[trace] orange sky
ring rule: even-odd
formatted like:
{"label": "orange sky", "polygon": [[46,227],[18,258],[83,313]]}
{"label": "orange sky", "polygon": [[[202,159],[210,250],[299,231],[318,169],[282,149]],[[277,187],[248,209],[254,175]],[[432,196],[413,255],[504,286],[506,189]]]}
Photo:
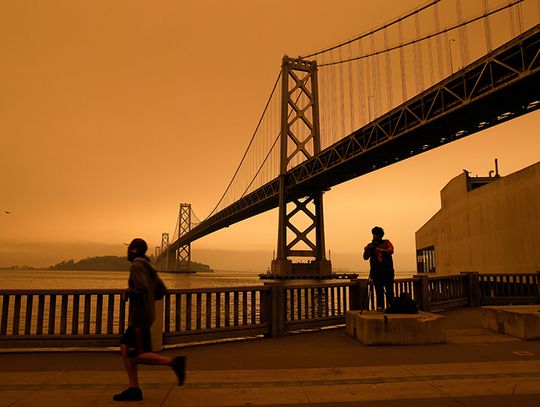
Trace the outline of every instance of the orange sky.
{"label": "orange sky", "polygon": [[[180,201],[190,203],[200,219],[206,216],[220,197],[234,171],[253,132],[280,67],[282,55],[301,55],[355,36],[424,3],[417,0],[368,1],[352,0],[259,0],[81,1],[65,0],[31,1],[3,0],[0,5],[0,207],[13,213],[0,215],[0,265],[25,264],[48,264],[65,259],[124,252],[123,243],[138,235],[147,239],[152,247],[159,244],[162,232],[173,233]],[[403,270],[414,270],[414,233],[439,209],[439,190],[464,168],[477,175],[487,175],[497,157],[502,176],[538,161],[540,113],[535,112],[331,189],[325,196],[326,247],[333,252],[334,266],[360,269],[367,266],[350,254],[360,252],[374,224],[383,226],[396,248],[396,266]],[[199,240],[193,244],[193,260],[209,261],[197,256],[197,249],[257,250],[268,253],[268,265],[276,245],[277,211],[272,211]]]}

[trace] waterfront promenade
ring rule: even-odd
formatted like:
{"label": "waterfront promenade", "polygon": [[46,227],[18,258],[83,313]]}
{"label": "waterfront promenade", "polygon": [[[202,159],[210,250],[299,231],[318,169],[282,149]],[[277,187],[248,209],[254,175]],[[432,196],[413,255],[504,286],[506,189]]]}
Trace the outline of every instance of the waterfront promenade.
{"label": "waterfront promenade", "polygon": [[[343,328],[289,336],[275,339],[262,339],[171,349],[163,352],[170,355],[185,354],[188,358],[188,370],[185,386],[175,386],[174,374],[166,368],[140,367],[140,378],[145,400],[132,404],[144,406],[237,406],[245,405],[274,406],[447,406],[538,406],[540,398],[540,341],[525,341],[485,330],[480,327],[480,313],[478,308],[462,308],[441,313],[446,316],[447,343],[438,345],[366,347],[348,336]],[[4,352],[0,354],[0,406],[96,406],[124,405],[112,400],[112,395],[125,387],[126,379],[120,356],[115,352]]]}

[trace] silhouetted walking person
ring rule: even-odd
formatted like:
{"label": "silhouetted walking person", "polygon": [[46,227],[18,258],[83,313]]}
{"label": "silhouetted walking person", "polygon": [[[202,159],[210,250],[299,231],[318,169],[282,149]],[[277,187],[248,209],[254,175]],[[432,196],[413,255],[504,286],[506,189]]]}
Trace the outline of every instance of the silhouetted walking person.
{"label": "silhouetted walking person", "polygon": [[394,274],[393,261],[392,256],[394,252],[394,248],[392,244],[389,240],[383,240],[384,231],[380,226],[376,226],[372,229],[373,241],[364,247],[363,259],[370,261],[370,277],[375,288],[377,300],[377,310],[384,310],[384,292],[386,292],[386,300],[388,306],[390,304],[394,296],[393,290]]}
{"label": "silhouetted walking person", "polygon": [[123,301],[129,300],[129,308],[128,327],[121,340],[121,352],[129,381],[129,387],[122,392],[113,396],[114,401],[135,401],[144,399],[138,381],[138,364],[163,365],[171,367],[177,376],[179,385],[183,384],[185,376],[185,358],[181,356],[173,358],[163,356],[152,352],[150,328],[155,318],[155,312],[154,303],[157,290],[165,287],[145,254],[147,250],[147,243],[142,239],[136,238],[129,244],[127,258],[132,264],[129,271],[128,289],[123,294]]}

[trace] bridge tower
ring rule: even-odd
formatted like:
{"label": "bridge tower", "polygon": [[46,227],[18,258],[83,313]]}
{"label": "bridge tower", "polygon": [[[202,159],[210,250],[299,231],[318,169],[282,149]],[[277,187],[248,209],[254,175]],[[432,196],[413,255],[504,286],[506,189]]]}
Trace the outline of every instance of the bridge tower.
{"label": "bridge tower", "polygon": [[[187,233],[191,230],[191,220],[192,213],[191,208],[191,204],[181,203],[179,212],[178,221],[178,236],[179,238]],[[179,246],[176,255],[176,266],[178,270],[191,270],[191,246],[190,242],[182,246]]]}
{"label": "bridge tower", "polygon": [[[318,276],[331,274],[331,262],[325,258],[325,252],[322,190],[305,191],[287,191],[286,186],[286,174],[289,166],[302,160],[311,158],[321,151],[319,119],[319,110],[317,80],[317,62],[295,59],[284,56],[282,64],[282,93],[281,116],[279,208],[278,239],[276,256],[271,265],[271,273],[275,276]],[[309,258],[307,263],[295,262],[290,258]]]}
{"label": "bridge tower", "polygon": [[170,258],[169,249],[169,233],[162,233],[161,245],[160,249],[160,253],[165,254],[165,255],[161,260],[159,265],[161,270],[165,271],[169,270],[169,256]]}

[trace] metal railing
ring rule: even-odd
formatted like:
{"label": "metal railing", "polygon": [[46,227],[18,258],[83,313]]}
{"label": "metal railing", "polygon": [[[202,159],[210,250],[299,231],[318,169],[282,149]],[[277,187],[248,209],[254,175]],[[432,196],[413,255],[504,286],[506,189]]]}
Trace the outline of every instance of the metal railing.
{"label": "metal railing", "polygon": [[118,344],[118,339],[126,326],[126,303],[121,300],[122,290],[103,289],[105,290],[0,290],[1,304],[0,345],[4,347],[9,346],[34,347],[67,346],[113,346]]}
{"label": "metal railing", "polygon": [[[344,324],[346,311],[357,309],[373,310],[376,301],[375,294],[367,279],[353,279],[349,281],[338,281],[305,283],[278,281],[256,286],[184,289],[170,289],[163,301],[162,316],[156,320],[159,324],[157,332],[163,331],[163,344],[170,345],[179,343],[254,336],[267,336],[278,337],[294,331]],[[119,339],[127,325],[126,303],[121,300],[122,290],[0,290],[0,348],[21,347],[91,347],[118,346]],[[394,280],[394,292],[397,297],[402,293],[409,293],[423,311],[433,311],[455,307],[494,304],[513,304],[540,303],[539,290],[540,272],[528,274],[482,274],[471,272],[458,275],[431,277],[427,275],[418,275],[411,278]]]}
{"label": "metal railing", "polygon": [[265,312],[265,299],[268,295],[269,289],[264,286],[249,286],[251,287],[183,289],[169,290],[164,300],[163,344],[172,344],[184,342],[202,341],[234,337],[242,337],[268,334],[269,330],[268,318]]}
{"label": "metal railing", "polygon": [[287,331],[291,331],[303,329],[311,329],[324,326],[345,324],[345,314],[350,308],[350,287],[356,287],[357,281],[352,282],[322,283],[317,283],[287,286],[285,288],[286,315],[284,324]]}
{"label": "metal railing", "polygon": [[539,292],[540,278],[540,272],[529,274],[522,273],[518,274],[479,274],[479,287],[482,305],[513,304],[527,304],[540,302]]}

